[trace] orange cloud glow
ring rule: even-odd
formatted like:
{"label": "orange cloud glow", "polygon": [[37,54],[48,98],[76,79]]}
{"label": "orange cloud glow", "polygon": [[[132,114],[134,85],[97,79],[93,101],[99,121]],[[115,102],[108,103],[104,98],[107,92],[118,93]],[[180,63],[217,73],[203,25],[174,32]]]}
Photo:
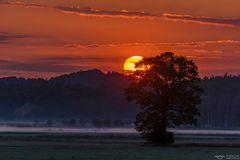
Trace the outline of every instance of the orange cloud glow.
{"label": "orange cloud glow", "polygon": [[114,71],[123,72],[123,64],[126,59],[134,55],[145,56],[153,56],[166,51],[172,51],[179,55],[183,55],[194,60],[199,67],[200,75],[223,74],[226,72],[236,74],[240,74],[240,32],[239,28],[240,24],[238,0],[229,0],[235,2],[233,6],[228,0],[210,0],[204,0],[200,2],[189,0],[185,0],[184,2],[164,0],[132,0],[124,3],[120,0],[113,1],[109,0],[94,1],[74,0],[69,1],[65,0],[54,0],[50,1],[42,0],[5,0],[0,2],[0,76],[6,76],[47,77],[80,70],[97,68],[106,71]]}

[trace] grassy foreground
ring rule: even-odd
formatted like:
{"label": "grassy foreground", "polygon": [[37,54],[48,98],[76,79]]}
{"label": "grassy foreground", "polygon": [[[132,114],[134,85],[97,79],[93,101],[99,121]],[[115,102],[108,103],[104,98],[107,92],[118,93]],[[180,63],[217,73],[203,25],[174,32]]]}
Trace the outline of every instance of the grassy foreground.
{"label": "grassy foreground", "polygon": [[217,138],[213,137],[189,136],[185,135],[177,136],[177,140],[176,144],[168,147],[152,146],[144,143],[144,142],[139,136],[132,134],[90,134],[86,133],[82,134],[76,133],[0,133],[0,159],[3,160],[194,160],[214,160],[216,155],[240,155],[239,137],[219,137]]}

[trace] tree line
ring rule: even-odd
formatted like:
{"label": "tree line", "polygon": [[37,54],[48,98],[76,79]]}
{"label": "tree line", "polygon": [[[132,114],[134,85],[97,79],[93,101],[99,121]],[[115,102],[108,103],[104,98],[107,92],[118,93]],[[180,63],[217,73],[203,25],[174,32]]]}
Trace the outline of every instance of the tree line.
{"label": "tree line", "polygon": [[[92,70],[90,71],[82,71],[53,78],[48,80],[44,79],[29,79],[13,77],[0,78],[0,120],[16,120],[55,119],[59,118],[66,119],[73,117],[81,117],[84,119],[92,121],[94,119],[104,119],[108,118],[112,120],[116,119],[120,119],[124,121],[134,121],[136,113],[139,111],[138,107],[133,103],[125,101],[124,89],[126,89],[129,84],[128,80],[124,75],[117,73],[108,73],[106,74],[98,70]],[[201,80],[200,84],[204,91],[202,98],[202,104],[197,106],[199,109],[201,115],[198,119],[197,124],[198,127],[209,128],[239,128],[240,124],[240,76],[227,75],[219,76],[206,77]]]}

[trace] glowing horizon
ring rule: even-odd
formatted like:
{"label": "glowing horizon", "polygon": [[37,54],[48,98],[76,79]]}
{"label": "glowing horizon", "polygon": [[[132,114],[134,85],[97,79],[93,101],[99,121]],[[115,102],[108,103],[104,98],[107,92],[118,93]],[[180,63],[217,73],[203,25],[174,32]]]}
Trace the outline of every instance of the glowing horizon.
{"label": "glowing horizon", "polygon": [[182,2],[178,1],[156,0],[148,0],[124,2],[117,0],[113,3],[111,0],[95,1],[73,0],[71,2],[64,0],[54,0],[50,2],[45,0],[5,0],[0,2],[0,45],[0,77],[12,76],[33,77],[50,77],[66,73],[96,68],[105,72],[112,71],[123,72],[123,63],[127,58],[132,56],[136,53],[145,57],[154,56],[167,51],[171,51],[178,55],[182,55],[194,61],[199,68],[201,76],[217,75],[226,73],[233,74],[240,74],[240,15],[239,11],[240,1],[236,0],[223,0],[220,2],[217,0],[203,0],[204,2],[188,0]]}

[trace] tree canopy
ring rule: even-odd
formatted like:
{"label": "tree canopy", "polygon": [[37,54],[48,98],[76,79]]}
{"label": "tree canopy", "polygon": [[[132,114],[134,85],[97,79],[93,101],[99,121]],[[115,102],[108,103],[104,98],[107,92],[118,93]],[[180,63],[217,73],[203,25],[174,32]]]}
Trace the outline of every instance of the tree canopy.
{"label": "tree canopy", "polygon": [[170,52],[166,52],[158,56],[146,58],[135,64],[136,69],[130,76],[131,82],[130,86],[126,89],[127,99],[130,101],[134,101],[139,104],[142,110],[141,112],[137,114],[135,125],[136,125],[136,130],[140,132],[143,137],[150,141],[164,144],[169,143],[174,141],[173,134],[167,131],[167,127],[172,128],[179,125],[192,125],[196,123],[196,115],[200,115],[196,105],[201,103],[201,98],[200,96],[203,90],[199,86],[200,78],[198,74],[198,69],[194,62],[182,56],[177,56]]}

